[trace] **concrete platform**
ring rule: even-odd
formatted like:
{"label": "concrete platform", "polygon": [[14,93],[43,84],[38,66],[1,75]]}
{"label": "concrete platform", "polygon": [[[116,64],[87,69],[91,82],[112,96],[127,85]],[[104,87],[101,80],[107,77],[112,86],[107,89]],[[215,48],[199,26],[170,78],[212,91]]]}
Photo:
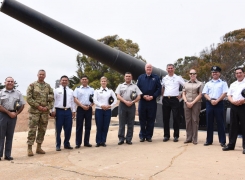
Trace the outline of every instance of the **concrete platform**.
{"label": "concrete platform", "polygon": [[[160,128],[155,128],[154,133],[153,142],[146,142],[140,143],[138,137],[139,127],[135,125],[133,145],[124,144],[119,146],[117,136],[118,128],[117,123],[117,119],[114,118],[110,127],[107,140],[107,147],[95,148],[95,139],[96,127],[93,125],[90,138],[93,148],[83,147],[79,149],[67,150],[62,148],[60,152],[55,151],[55,130],[51,129],[47,130],[43,147],[46,152],[45,156],[36,154],[32,157],[27,157],[27,147],[26,142],[27,132],[19,132],[15,133],[14,138],[12,155],[15,159],[12,161],[0,160],[0,180],[34,179],[75,180],[83,179],[81,180],[94,179],[104,180],[111,179],[124,179],[128,180],[133,179],[143,180],[168,179],[223,179],[244,179],[245,170],[245,155],[242,154],[241,139],[238,139],[236,149],[233,151],[223,152],[218,142],[217,134],[214,135],[214,141],[213,145],[207,147],[203,146],[207,132],[199,131],[199,145],[188,144],[184,144],[185,138],[185,131],[181,129],[180,134],[179,142],[175,143],[171,140],[167,142],[162,142],[163,130]],[[71,145],[75,147],[75,128],[73,128],[71,141]]]}

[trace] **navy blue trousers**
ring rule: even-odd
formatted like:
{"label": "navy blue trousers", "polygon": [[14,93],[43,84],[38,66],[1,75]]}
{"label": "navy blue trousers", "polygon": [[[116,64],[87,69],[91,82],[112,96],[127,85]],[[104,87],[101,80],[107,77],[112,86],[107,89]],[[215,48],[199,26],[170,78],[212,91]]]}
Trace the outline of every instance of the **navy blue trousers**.
{"label": "navy blue trousers", "polygon": [[206,115],[207,131],[207,135],[206,142],[212,144],[213,142],[213,127],[214,119],[216,120],[217,124],[218,134],[220,144],[221,143],[226,143],[225,129],[224,112],[224,106],[223,101],[220,101],[217,105],[213,106],[209,101],[206,101]]}
{"label": "navy blue trousers", "polygon": [[65,137],[64,142],[64,147],[66,147],[70,146],[70,141],[72,125],[72,113],[70,109],[66,110],[64,110],[56,108],[56,121],[55,125],[56,129],[56,147],[59,148],[60,148],[61,144],[61,134],[62,128],[64,129],[64,133]]}
{"label": "navy blue trousers", "polygon": [[76,145],[79,146],[82,144],[83,126],[84,123],[85,125],[84,141],[84,145],[88,145],[89,143],[91,127],[92,115],[92,107],[89,108],[89,110],[84,110],[83,108],[79,107],[77,108],[76,123]]}
{"label": "navy blue trousers", "polygon": [[149,102],[141,100],[140,100],[138,108],[139,117],[140,125],[140,129],[139,138],[142,139],[148,139],[152,138],[153,135],[154,125],[156,117],[157,105],[156,100],[149,101]]}
{"label": "navy blue trousers", "polygon": [[98,144],[105,143],[106,141],[108,131],[111,118],[111,109],[106,110],[100,109],[96,109],[95,112],[95,120],[97,128],[96,137],[96,143]]}

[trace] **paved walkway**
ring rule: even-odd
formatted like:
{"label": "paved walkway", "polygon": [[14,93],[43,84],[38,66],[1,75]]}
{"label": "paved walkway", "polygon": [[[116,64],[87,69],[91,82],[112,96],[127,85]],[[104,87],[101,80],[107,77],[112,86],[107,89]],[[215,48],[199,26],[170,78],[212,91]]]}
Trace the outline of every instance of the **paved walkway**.
{"label": "paved walkway", "polygon": [[[55,130],[51,129],[47,131],[43,147],[46,152],[45,156],[36,154],[32,157],[27,157],[26,153],[27,149],[26,140],[27,132],[15,132],[12,155],[15,159],[11,162],[4,160],[0,161],[0,179],[4,180],[13,179],[36,179],[79,180],[96,179],[100,180],[113,179],[137,179],[141,180],[170,179],[223,179],[244,179],[245,169],[245,155],[242,154],[241,140],[239,137],[235,151],[223,152],[218,142],[218,138],[216,134],[214,136],[214,143],[212,146],[204,147],[203,144],[205,140],[206,133],[202,131],[199,132],[199,144],[197,145],[183,143],[185,139],[185,131],[181,129],[179,142],[175,143],[171,140],[167,142],[162,142],[163,130],[160,128],[155,128],[153,142],[146,142],[140,143],[138,137],[139,127],[135,125],[135,132],[132,145],[123,144],[122,146],[117,145],[118,140],[117,137],[118,127],[115,119],[110,127],[107,142],[107,147],[102,147],[96,148],[94,143],[96,130],[94,124],[91,133],[91,138],[92,148],[82,147],[78,149],[69,150],[63,149],[59,152],[55,151]],[[71,145],[75,147],[75,128],[73,128],[71,141]]]}

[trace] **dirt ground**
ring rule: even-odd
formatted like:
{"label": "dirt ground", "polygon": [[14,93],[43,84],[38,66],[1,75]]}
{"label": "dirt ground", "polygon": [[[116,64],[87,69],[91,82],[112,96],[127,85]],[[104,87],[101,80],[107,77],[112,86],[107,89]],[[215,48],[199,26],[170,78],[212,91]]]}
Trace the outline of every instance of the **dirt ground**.
{"label": "dirt ground", "polygon": [[[198,180],[203,180],[212,179],[216,180],[245,179],[244,173],[245,165],[244,156],[242,153],[242,139],[238,137],[236,147],[234,151],[223,152],[219,144],[217,134],[215,131],[213,145],[209,146],[202,146],[206,138],[206,131],[199,131],[199,142],[197,145],[189,144],[184,144],[186,136],[185,130],[180,130],[180,135],[179,142],[174,143],[172,136],[168,142],[163,142],[163,132],[162,128],[154,128],[153,142],[139,142],[138,134],[140,130],[139,126],[135,126],[134,130],[133,145],[124,144],[119,146],[117,134],[118,132],[118,118],[113,117],[109,129],[107,140],[107,147],[95,147],[96,125],[92,126],[90,137],[90,143],[94,146],[90,148],[82,146],[78,149],[68,150],[61,147],[61,151],[57,152],[55,149],[55,139],[54,120],[50,118],[49,127],[46,133],[42,146],[46,153],[45,155],[35,154],[36,143],[33,147],[34,153],[34,157],[28,157],[26,141],[28,126],[28,104],[23,113],[19,116],[14,137],[12,151],[13,161],[7,161],[2,159],[0,162],[0,180],[31,180],[35,179],[46,180],[88,180],[93,179],[106,180],[110,179],[115,180],[121,179],[130,180],[158,180],[167,179],[180,180],[184,179],[189,180],[193,179]],[[70,142],[73,147],[75,146],[75,129],[73,126]],[[62,139],[64,138],[62,133]]]}

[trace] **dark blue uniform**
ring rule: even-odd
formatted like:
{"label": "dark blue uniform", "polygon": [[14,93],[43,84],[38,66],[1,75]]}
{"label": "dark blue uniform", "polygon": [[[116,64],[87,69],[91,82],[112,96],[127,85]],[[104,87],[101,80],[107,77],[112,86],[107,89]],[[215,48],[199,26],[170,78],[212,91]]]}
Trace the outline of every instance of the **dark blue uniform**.
{"label": "dark blue uniform", "polygon": [[[153,74],[149,76],[146,75],[148,74],[143,74],[138,77],[138,81],[137,84],[142,93],[141,98],[139,102],[138,113],[139,113],[140,127],[140,131],[139,135],[140,139],[151,139],[153,135],[154,123],[155,122],[157,106],[156,99],[161,93],[161,88],[160,79],[157,75]],[[145,95],[153,96],[153,98],[151,101],[147,101],[142,97]]]}

